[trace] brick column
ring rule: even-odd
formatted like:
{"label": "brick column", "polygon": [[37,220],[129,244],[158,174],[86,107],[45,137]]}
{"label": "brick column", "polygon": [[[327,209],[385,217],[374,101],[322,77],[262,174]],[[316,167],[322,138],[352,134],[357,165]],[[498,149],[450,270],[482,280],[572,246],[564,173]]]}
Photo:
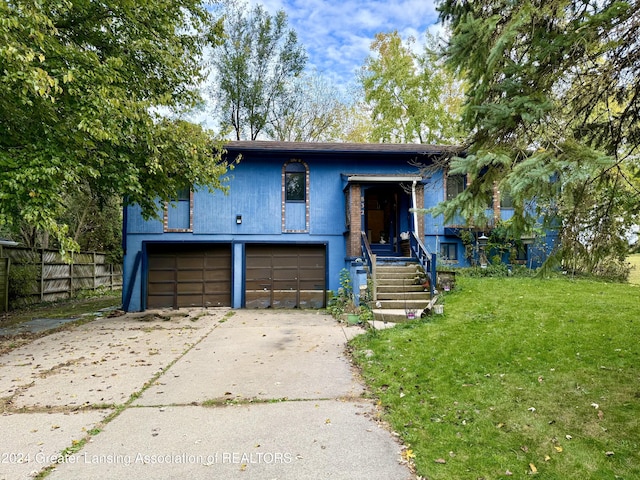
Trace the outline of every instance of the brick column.
{"label": "brick column", "polygon": [[362,213],[362,208],[361,189],[359,184],[349,184],[347,197],[346,200],[349,204],[345,206],[348,210],[349,220],[347,240],[346,250],[347,256],[354,257],[360,256],[361,252]]}

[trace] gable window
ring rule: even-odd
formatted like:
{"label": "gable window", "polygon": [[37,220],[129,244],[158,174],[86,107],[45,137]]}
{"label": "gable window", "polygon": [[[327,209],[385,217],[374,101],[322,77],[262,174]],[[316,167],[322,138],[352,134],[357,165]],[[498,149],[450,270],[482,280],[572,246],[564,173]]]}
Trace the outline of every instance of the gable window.
{"label": "gable window", "polygon": [[465,188],[466,184],[466,175],[450,175],[446,177],[446,200],[448,201],[453,199],[463,192]]}
{"label": "gable window", "polygon": [[285,200],[288,202],[304,202],[306,199],[306,173],[304,165],[298,162],[292,162],[287,165],[285,172]]}
{"label": "gable window", "polygon": [[440,243],[440,255],[442,260],[456,261],[458,260],[457,247],[457,243]]}
{"label": "gable window", "polygon": [[171,201],[166,203],[164,213],[164,228],[165,232],[191,232],[193,228],[193,193],[189,187],[185,187],[178,190],[175,195],[171,199]]}

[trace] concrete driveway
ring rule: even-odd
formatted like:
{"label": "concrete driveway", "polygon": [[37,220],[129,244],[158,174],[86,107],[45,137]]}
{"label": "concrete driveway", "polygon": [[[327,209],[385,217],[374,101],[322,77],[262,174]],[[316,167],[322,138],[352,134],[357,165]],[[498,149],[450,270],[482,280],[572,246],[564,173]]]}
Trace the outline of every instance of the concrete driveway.
{"label": "concrete driveway", "polygon": [[348,338],[362,331],[356,327],[345,327],[327,315],[312,311],[271,311],[212,309],[187,310],[139,313],[97,320],[43,337],[0,357],[0,433],[0,480],[31,478],[54,466],[47,478],[54,479],[287,479],[414,479],[401,457],[402,447],[378,419],[374,404],[363,396],[364,389],[343,352]]}

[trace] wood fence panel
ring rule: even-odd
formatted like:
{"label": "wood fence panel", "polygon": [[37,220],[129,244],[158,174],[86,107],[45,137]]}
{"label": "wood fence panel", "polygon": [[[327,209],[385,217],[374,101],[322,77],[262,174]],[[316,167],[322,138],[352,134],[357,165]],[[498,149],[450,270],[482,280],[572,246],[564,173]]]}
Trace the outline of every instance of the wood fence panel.
{"label": "wood fence panel", "polygon": [[4,247],[4,253],[10,260],[11,269],[10,280],[14,276],[15,281],[20,283],[20,297],[11,299],[14,306],[23,305],[45,301],[53,301],[66,298],[71,298],[84,291],[101,289],[112,290],[118,290],[122,288],[122,265],[106,264],[106,257],[104,253],[83,252],[72,255],[72,263],[67,263],[58,250],[36,250],[20,247]]}
{"label": "wood fence panel", "polygon": [[7,257],[0,257],[0,312],[6,311],[8,308],[8,278],[10,263],[10,259]]}

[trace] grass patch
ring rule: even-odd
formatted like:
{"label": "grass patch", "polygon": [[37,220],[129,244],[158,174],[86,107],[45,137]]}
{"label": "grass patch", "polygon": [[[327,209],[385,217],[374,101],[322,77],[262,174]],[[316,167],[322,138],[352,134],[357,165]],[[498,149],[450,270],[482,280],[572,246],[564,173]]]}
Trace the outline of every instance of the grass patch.
{"label": "grass patch", "polygon": [[632,267],[629,276],[629,283],[640,285],[640,254],[633,254],[628,259]]}
{"label": "grass patch", "polygon": [[386,419],[410,447],[418,474],[431,480],[471,478],[521,478],[536,471],[544,479],[640,478],[640,320],[637,286],[583,280],[508,278],[459,278],[455,291],[446,296],[445,314],[428,323],[419,322],[357,337],[351,343],[353,355],[374,395],[379,398]]}

